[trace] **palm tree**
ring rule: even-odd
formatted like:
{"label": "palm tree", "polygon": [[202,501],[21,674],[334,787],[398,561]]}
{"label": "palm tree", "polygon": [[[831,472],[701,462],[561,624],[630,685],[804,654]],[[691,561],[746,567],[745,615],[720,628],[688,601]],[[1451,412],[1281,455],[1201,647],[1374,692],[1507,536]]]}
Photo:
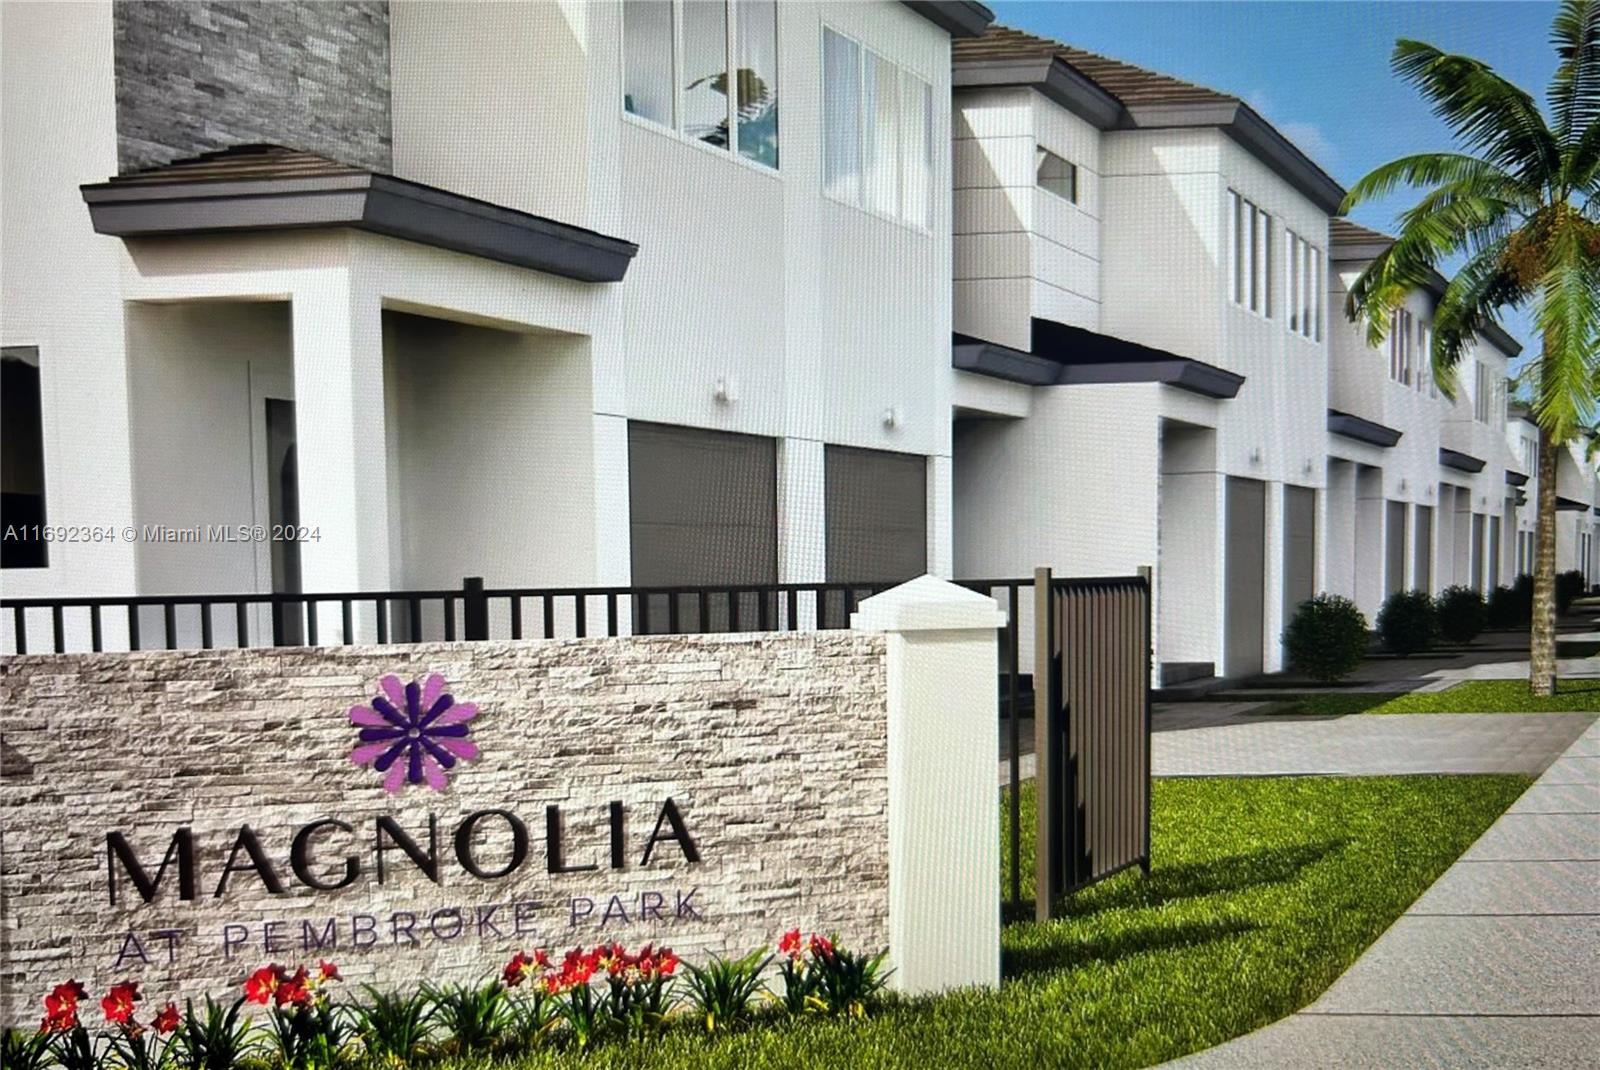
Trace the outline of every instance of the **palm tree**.
{"label": "palm tree", "polygon": [[1400,235],[1390,248],[1370,263],[1350,290],[1345,313],[1355,322],[1365,319],[1369,344],[1381,345],[1393,312],[1410,292],[1427,282],[1445,259],[1462,261],[1436,307],[1431,362],[1440,390],[1454,398],[1457,364],[1480,328],[1495,322],[1503,310],[1531,304],[1544,349],[1532,366],[1533,414],[1539,425],[1537,527],[1529,685],[1535,695],[1555,692],[1555,527],[1557,454],[1579,429],[1592,423],[1600,377],[1600,39],[1600,0],[1564,0],[1550,32],[1560,62],[1547,91],[1548,118],[1531,95],[1499,76],[1484,62],[1407,39],[1396,42],[1391,69],[1419,90],[1452,129],[1461,152],[1429,152],[1397,159],[1370,172],[1350,190],[1342,211],[1405,186],[1423,191],[1420,201],[1400,216]]}

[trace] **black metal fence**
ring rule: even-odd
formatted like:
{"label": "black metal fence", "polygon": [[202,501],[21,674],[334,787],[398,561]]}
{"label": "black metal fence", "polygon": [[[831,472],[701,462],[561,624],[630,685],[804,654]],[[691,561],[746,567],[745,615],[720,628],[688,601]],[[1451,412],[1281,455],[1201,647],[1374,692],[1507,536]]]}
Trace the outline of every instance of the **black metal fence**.
{"label": "black metal fence", "polygon": [[1062,896],[1135,865],[1149,871],[1151,786],[1150,758],[1151,590],[1149,569],[1131,577],[1057,579],[1043,568],[1035,574],[1035,589],[1050,594],[1035,601],[1035,665],[1041,667],[1036,697],[1035,746],[1037,798],[1035,915],[1041,920],[1054,916]]}

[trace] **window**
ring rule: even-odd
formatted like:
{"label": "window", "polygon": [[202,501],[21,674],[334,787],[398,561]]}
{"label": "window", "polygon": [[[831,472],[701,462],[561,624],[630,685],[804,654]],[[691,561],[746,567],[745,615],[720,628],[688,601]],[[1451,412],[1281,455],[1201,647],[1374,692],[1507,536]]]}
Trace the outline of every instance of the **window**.
{"label": "window", "polygon": [[848,38],[825,27],[823,42],[824,191],[832,198],[919,226],[928,226],[931,200],[933,98],[931,84]]}
{"label": "window", "polygon": [[[706,144],[733,151],[750,160],[775,169],[778,165],[777,0],[627,0],[623,7],[624,110]],[[736,57],[730,78],[730,55]]]}
{"label": "window", "polygon": [[1418,361],[1418,378],[1416,384],[1418,391],[1422,391],[1425,379],[1429,395],[1434,398],[1439,397],[1437,381],[1432,371],[1432,352],[1433,332],[1430,324],[1419,321],[1417,327]]}
{"label": "window", "polygon": [[48,565],[47,545],[32,528],[46,524],[42,418],[39,351],[36,347],[5,347],[0,350],[0,449],[0,530],[16,528],[15,538],[9,536],[0,542],[0,568],[42,568]]}
{"label": "window", "polygon": [[625,65],[624,109],[628,112],[667,126],[674,126],[673,27],[672,0],[632,0],[624,6],[623,46]]}
{"label": "window", "polygon": [[1495,375],[1489,366],[1481,362],[1475,363],[1474,416],[1477,421],[1483,423],[1494,423],[1497,414],[1503,416],[1504,406],[1502,394],[1504,387],[1504,381]]}
{"label": "window", "polygon": [[1323,309],[1325,299],[1322,250],[1291,231],[1286,231],[1285,248],[1288,262],[1286,274],[1289,297],[1288,322],[1289,330],[1308,339],[1320,341],[1322,337]]}
{"label": "window", "polygon": [[1392,313],[1389,334],[1390,362],[1391,379],[1406,385],[1412,385],[1414,376],[1415,340],[1413,333],[1414,316],[1408,309],[1397,309]]}
{"label": "window", "polygon": [[1231,291],[1233,302],[1269,318],[1272,316],[1272,218],[1235,191],[1229,190],[1231,242]]}
{"label": "window", "polygon": [[1036,152],[1036,179],[1039,187],[1073,203],[1077,203],[1076,166],[1046,149],[1038,148]]}

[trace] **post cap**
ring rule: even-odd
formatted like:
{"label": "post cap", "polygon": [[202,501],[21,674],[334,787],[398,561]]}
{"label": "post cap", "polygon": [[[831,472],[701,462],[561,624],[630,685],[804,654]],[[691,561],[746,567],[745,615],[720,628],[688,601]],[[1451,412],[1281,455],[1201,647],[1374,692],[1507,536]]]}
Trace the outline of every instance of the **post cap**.
{"label": "post cap", "polygon": [[930,575],[926,574],[864,600],[851,616],[851,628],[862,631],[883,632],[996,629],[1006,625],[1007,617],[993,598]]}

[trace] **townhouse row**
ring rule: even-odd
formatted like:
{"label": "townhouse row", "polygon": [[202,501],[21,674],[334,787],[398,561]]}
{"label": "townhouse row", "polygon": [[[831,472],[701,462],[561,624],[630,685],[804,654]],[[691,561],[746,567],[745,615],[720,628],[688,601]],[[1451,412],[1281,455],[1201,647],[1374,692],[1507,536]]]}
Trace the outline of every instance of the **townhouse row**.
{"label": "townhouse row", "polygon": [[[0,6],[4,141],[3,226],[4,526],[53,534],[4,542],[7,596],[439,589],[482,575],[491,586],[757,584],[1023,574],[1042,564],[1068,575],[1157,570],[1156,656],[1164,679],[1277,669],[1286,614],[1317,589],[1351,594],[1368,612],[1399,586],[1496,585],[1523,569],[1532,522],[1526,421],[1505,419],[1504,378],[1519,346],[1499,330],[1479,340],[1453,405],[1425,382],[1430,291],[1415,295],[1385,352],[1372,351],[1342,314],[1344,289],[1384,238],[1337,219],[1340,185],[1240,99],[999,26],[973,1],[649,0],[488,4],[403,0],[326,3],[165,3]],[[1575,446],[1563,478],[1563,563],[1595,577],[1595,469]],[[300,528],[305,540],[187,538],[184,532]]]}

